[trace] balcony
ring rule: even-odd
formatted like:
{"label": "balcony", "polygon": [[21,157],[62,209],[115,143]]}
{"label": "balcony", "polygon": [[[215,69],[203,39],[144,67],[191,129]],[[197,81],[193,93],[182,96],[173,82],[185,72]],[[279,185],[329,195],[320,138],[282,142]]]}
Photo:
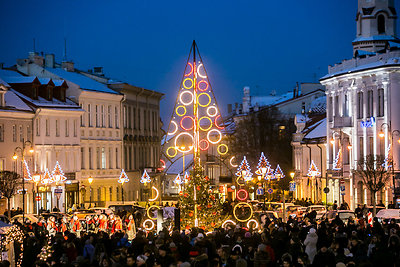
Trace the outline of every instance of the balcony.
{"label": "balcony", "polygon": [[352,117],[339,117],[335,116],[334,119],[334,128],[341,128],[348,127],[352,127]]}

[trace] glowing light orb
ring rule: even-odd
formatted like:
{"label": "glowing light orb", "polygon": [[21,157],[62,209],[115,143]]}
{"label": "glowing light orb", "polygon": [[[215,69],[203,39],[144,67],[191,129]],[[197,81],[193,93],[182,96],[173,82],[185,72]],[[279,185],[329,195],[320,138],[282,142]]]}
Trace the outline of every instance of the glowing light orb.
{"label": "glowing light orb", "polygon": [[[193,80],[191,78],[187,78],[186,79],[185,78],[183,82],[183,86],[185,89],[189,89],[193,88]],[[190,81],[190,86],[187,86],[187,81]]]}
{"label": "glowing light orb", "polygon": [[203,67],[204,70],[203,64],[202,63],[198,65],[197,70],[197,75],[202,78],[204,79],[208,77],[206,75],[202,75],[200,72],[200,68]]}
{"label": "glowing light orb", "polygon": [[207,115],[210,117],[215,117],[218,113],[218,109],[214,106],[209,106],[207,109]]}
{"label": "glowing light orb", "polygon": [[[211,98],[209,94],[205,93],[200,93],[197,97],[197,101],[199,106],[202,107],[207,107],[211,102]],[[205,104],[200,103],[200,97],[203,97],[201,96],[206,96],[208,98],[208,102]]]}
{"label": "glowing light orb", "polygon": [[[143,228],[147,231],[151,231],[153,228],[154,230],[155,224],[151,219],[146,219],[143,223]],[[147,227],[147,224],[150,223],[150,227]]]}
{"label": "glowing light orb", "polygon": [[209,85],[207,81],[203,80],[202,80],[198,82],[197,87],[199,90],[200,91],[204,92],[207,91],[208,87],[209,89]]}
{"label": "glowing light orb", "polygon": [[[208,141],[212,144],[216,144],[220,142],[222,139],[222,134],[219,130],[215,129],[210,130],[207,134],[207,137]],[[212,133],[214,133],[214,132],[218,134],[219,136],[216,140],[212,141],[211,138],[210,139]]]}
{"label": "glowing light orb", "polygon": [[[183,105],[187,106],[193,103],[194,99],[194,96],[192,92],[190,91],[183,91],[180,95],[179,97],[180,101]],[[183,96],[186,94],[189,94],[190,96],[190,101],[186,102],[183,100]]]}
{"label": "glowing light orb", "polygon": [[[251,205],[249,203],[245,202],[240,202],[234,206],[233,214],[236,220],[240,222],[246,222],[252,218],[253,214],[253,209]],[[241,205],[243,205],[249,207],[250,211],[250,214],[248,218],[243,219],[239,219],[237,215],[236,216],[236,212],[237,208]]]}
{"label": "glowing light orb", "polygon": [[[187,111],[185,106],[181,105],[177,107],[175,111],[178,116],[184,116],[186,114],[186,110]],[[181,108],[182,109],[184,110],[181,112],[179,112]]]}
{"label": "glowing light orb", "polygon": [[[189,131],[193,129],[194,127],[195,121],[194,123],[194,118],[190,116],[185,116],[181,119],[180,124],[181,128],[186,131]],[[188,118],[192,120],[192,123],[190,128],[188,128],[184,127],[183,123],[185,119],[187,119]]]}
{"label": "glowing light orb", "polygon": [[[173,158],[177,155],[177,151],[178,152],[176,148],[171,146],[172,147],[169,147],[166,151],[167,156],[171,158]],[[170,149],[173,149],[174,150],[174,154],[170,154]]]}
{"label": "glowing light orb", "polygon": [[175,130],[171,132],[168,132],[168,135],[173,135],[177,132],[178,128],[178,126],[176,122],[175,121],[171,121],[171,125],[172,123],[175,127]]}
{"label": "glowing light orb", "polygon": [[[212,120],[208,117],[204,116],[200,118],[198,122],[199,126],[199,129],[203,131],[208,131],[212,128],[213,124]],[[203,128],[201,125],[201,121],[204,121],[202,120],[207,120],[209,121],[209,125],[208,128]]]}
{"label": "glowing light orb", "polygon": [[[219,146],[218,144],[217,151],[220,155],[226,155],[228,151],[228,146],[225,144],[220,144]],[[225,151],[222,151],[221,148],[224,147],[225,149]]]}
{"label": "glowing light orb", "polygon": [[204,151],[208,149],[209,147],[209,142],[207,140],[203,139],[199,141],[199,146],[200,150]]}
{"label": "glowing light orb", "polygon": [[[192,135],[191,134],[186,132],[181,132],[183,133],[178,134],[176,138],[175,139],[175,147],[179,152],[184,153],[191,151],[193,148],[194,139]],[[178,141],[181,136],[188,136],[192,139],[191,140],[190,146],[182,146],[178,144]],[[184,147],[184,149],[181,148]]]}

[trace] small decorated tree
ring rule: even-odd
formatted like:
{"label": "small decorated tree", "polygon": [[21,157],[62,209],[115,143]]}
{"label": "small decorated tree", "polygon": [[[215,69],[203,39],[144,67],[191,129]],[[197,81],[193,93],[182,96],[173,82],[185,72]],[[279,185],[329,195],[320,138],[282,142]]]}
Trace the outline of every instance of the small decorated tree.
{"label": "small decorated tree", "polygon": [[247,161],[246,157],[245,155],[242,161],[237,170],[236,175],[236,176],[241,177],[246,181],[247,181],[252,178],[252,175],[250,167]]}
{"label": "small decorated tree", "polygon": [[[218,193],[214,193],[211,187],[211,182],[209,178],[203,175],[203,169],[199,164],[195,164],[187,183],[180,197],[181,219],[181,225],[187,228],[192,227],[196,225],[208,227],[212,228],[222,223],[222,219],[220,216],[221,207],[219,200]],[[195,223],[195,212],[197,212],[197,223]]]}

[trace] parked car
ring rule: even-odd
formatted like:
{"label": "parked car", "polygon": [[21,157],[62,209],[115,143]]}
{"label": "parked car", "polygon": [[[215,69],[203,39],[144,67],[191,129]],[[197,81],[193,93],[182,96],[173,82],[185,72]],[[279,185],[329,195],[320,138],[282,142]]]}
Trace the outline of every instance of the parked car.
{"label": "parked car", "polygon": [[320,219],[326,212],[326,207],[322,205],[311,205],[309,206],[308,206],[305,212],[306,213],[308,213],[312,211],[316,211],[317,214],[316,219]]}
{"label": "parked car", "polygon": [[286,207],[286,211],[288,216],[296,217],[300,216],[297,214],[299,214],[299,210],[300,208],[304,208],[305,211],[305,207],[303,207],[299,205],[293,205],[291,206]]}
{"label": "parked car", "polygon": [[[32,223],[38,223],[39,219],[37,215],[31,214],[24,214],[25,220],[29,220]],[[22,224],[23,222],[23,215],[21,214],[19,214],[11,218],[11,223],[15,223],[13,222],[17,221]]]}
{"label": "parked car", "polygon": [[399,226],[400,224],[400,209],[381,209],[378,213],[377,211],[376,217],[377,217],[379,221],[387,223],[389,223],[391,219],[394,219]]}
{"label": "parked car", "polygon": [[273,221],[277,220],[278,218],[278,214],[274,211],[256,211],[254,212],[255,216],[260,223],[261,224],[265,223],[266,218],[268,218]]}
{"label": "parked car", "polygon": [[350,217],[354,219],[356,218],[355,212],[351,210],[333,210],[326,212],[321,218],[321,220],[325,220],[326,218],[330,221],[329,222],[333,221],[336,217],[338,214],[339,216],[339,218],[345,223],[347,223]]}
{"label": "parked car", "polygon": [[88,209],[94,212],[99,215],[101,214],[105,214],[108,215],[113,214],[113,210],[109,208],[103,207],[92,207],[94,208],[90,208]]}
{"label": "parked car", "polygon": [[76,211],[71,215],[75,216],[75,215],[77,216],[79,220],[84,220],[87,215],[92,216],[96,215],[96,212],[95,212],[91,210],[83,209],[81,209]]}

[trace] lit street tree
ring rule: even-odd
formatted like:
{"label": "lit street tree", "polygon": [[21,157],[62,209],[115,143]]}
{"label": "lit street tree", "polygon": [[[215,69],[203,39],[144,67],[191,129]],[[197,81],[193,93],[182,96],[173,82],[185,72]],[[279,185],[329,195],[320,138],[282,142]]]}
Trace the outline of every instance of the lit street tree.
{"label": "lit street tree", "polygon": [[16,193],[19,186],[21,182],[21,178],[17,173],[8,171],[1,171],[0,174],[0,192],[1,196],[7,199],[7,201],[8,217],[11,218],[10,204],[10,200]]}

